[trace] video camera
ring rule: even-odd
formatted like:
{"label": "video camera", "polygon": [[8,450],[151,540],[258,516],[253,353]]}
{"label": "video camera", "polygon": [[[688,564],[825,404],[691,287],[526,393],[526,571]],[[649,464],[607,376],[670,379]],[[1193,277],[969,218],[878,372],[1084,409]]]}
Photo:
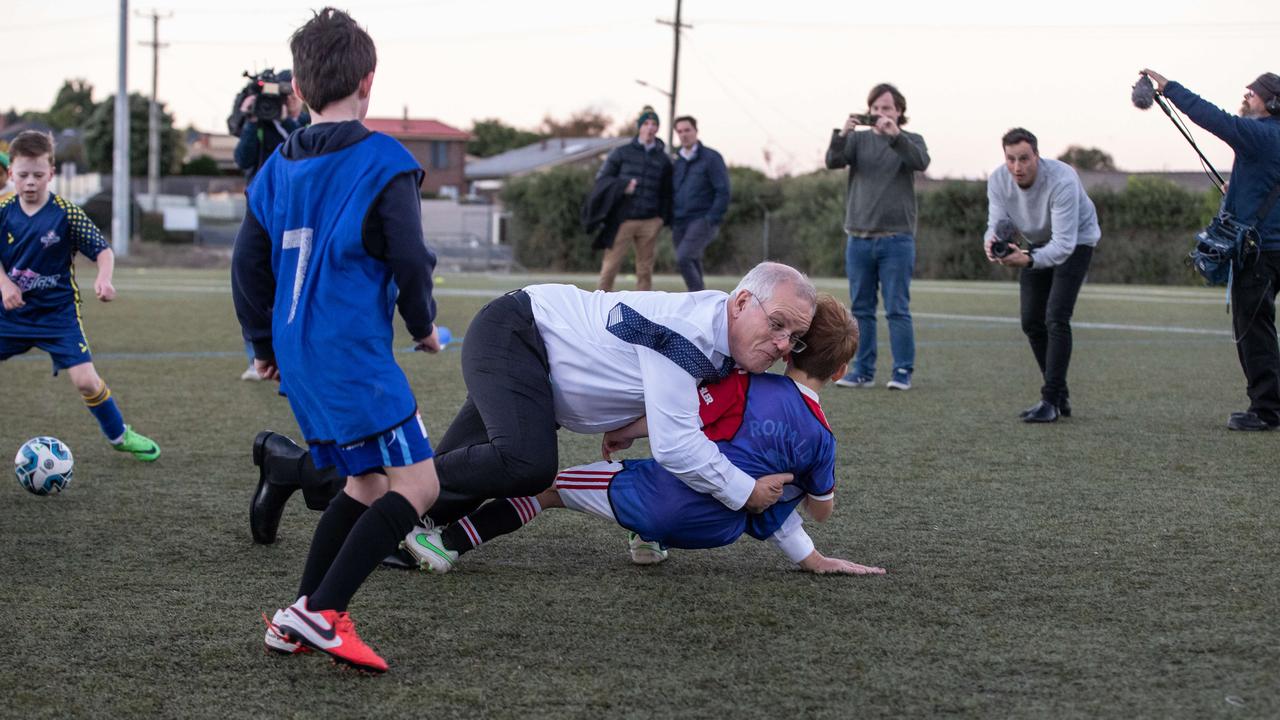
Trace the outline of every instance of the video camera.
{"label": "video camera", "polygon": [[285,98],[293,93],[291,72],[286,69],[277,73],[270,67],[255,75],[244,70],[243,76],[249,78],[248,83],[237,95],[233,103],[233,110],[227,121],[230,134],[239,136],[249,115],[241,110],[244,100],[251,96],[255,98],[251,111],[253,119],[259,123],[269,123],[283,118]]}
{"label": "video camera", "polygon": [[991,245],[991,255],[997,258],[1005,258],[1019,248],[1018,239],[1018,231],[1011,221],[1001,218],[994,229],[994,239]]}

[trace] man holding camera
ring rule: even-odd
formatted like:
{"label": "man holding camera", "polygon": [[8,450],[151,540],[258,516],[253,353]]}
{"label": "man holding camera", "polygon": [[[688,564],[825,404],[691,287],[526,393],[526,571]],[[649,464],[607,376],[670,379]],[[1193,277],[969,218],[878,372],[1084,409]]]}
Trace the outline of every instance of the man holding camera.
{"label": "man holding camera", "polygon": [[[914,332],[909,307],[909,287],[915,261],[915,234],[917,206],[914,188],[914,173],[925,171],[931,161],[922,136],[900,129],[907,121],[905,96],[892,84],[881,83],[869,92],[867,114],[850,114],[841,128],[833,131],[825,159],[827,169],[848,168],[845,229],[846,235],[846,264],[853,314],[858,324],[860,340],[851,371],[835,384],[846,387],[872,387],[877,353],[876,334],[877,289],[883,296],[893,358],[893,373],[886,387],[897,390],[910,390],[915,356]],[[858,126],[870,127],[870,131],[856,132]]]}
{"label": "man holding camera", "polygon": [[[1021,323],[1043,377],[1040,402],[1020,414],[1024,423],[1047,423],[1072,415],[1066,378],[1072,350],[1071,318],[1078,295],[1087,273],[1095,247],[1101,236],[1095,208],[1074,169],[1063,162],[1039,157],[1037,137],[1023,128],[1012,129],[1001,138],[1006,163],[994,171],[988,179],[989,212],[985,243],[986,256],[991,262],[1020,269]],[[997,227],[1012,225],[1030,244],[1025,251],[1012,244],[1004,232],[997,233]]]}
{"label": "man holding camera", "polygon": [[1217,107],[1180,85],[1147,68],[1141,72],[1187,117],[1228,144],[1236,154],[1221,212],[1255,229],[1260,252],[1246,254],[1243,267],[1235,271],[1230,285],[1232,322],[1239,360],[1245,376],[1250,404],[1248,410],[1230,414],[1227,428],[1239,431],[1264,431],[1280,428],[1280,350],[1275,323],[1275,300],[1280,281],[1280,202],[1275,202],[1280,194],[1280,74],[1264,73],[1248,85],[1237,116]]}
{"label": "man holding camera", "polygon": [[[242,102],[238,110],[244,119],[240,133],[240,139],[234,152],[235,162],[245,173],[248,180],[252,181],[258,170],[293,131],[310,124],[310,117],[303,113],[303,103],[291,88],[292,74],[287,68],[274,76],[274,83],[268,83],[279,93],[280,101],[279,117],[265,119],[257,106],[261,93],[249,93]],[[273,108],[269,115],[275,115]]]}

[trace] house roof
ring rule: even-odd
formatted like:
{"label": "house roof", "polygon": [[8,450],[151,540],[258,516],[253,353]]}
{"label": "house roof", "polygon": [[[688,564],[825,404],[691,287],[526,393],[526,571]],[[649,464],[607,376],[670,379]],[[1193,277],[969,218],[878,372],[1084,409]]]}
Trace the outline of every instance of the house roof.
{"label": "house roof", "polygon": [[552,138],[486,158],[467,161],[464,177],[469,180],[499,179],[517,176],[546,169],[567,163],[591,159],[630,142],[630,138],[575,137],[571,138]]}
{"label": "house roof", "polygon": [[433,119],[373,118],[367,118],[362,122],[369,129],[399,138],[467,141],[471,138],[467,132]]}

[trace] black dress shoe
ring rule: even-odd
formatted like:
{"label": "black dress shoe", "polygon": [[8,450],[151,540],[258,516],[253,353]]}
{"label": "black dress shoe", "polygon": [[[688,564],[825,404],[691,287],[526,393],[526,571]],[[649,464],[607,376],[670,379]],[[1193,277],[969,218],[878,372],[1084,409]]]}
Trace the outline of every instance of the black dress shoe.
{"label": "black dress shoe", "polygon": [[286,437],[269,431],[263,431],[256,436],[253,446],[253,462],[260,470],[259,482],[251,501],[250,512],[250,528],[254,542],[261,544],[271,544],[275,542],[283,510],[288,499],[299,487],[298,470],[300,462],[308,453]]}
{"label": "black dress shoe", "polygon": [[1270,423],[1263,419],[1255,413],[1250,410],[1245,412],[1240,412],[1232,413],[1228,419],[1227,426],[1230,430],[1239,431],[1266,431],[1276,429],[1280,427],[1280,423]]}
{"label": "black dress shoe", "polygon": [[1026,411],[1022,417],[1023,421],[1029,423],[1043,423],[1056,422],[1059,417],[1059,411],[1053,404],[1042,400],[1036,405]]}
{"label": "black dress shoe", "polygon": [[407,551],[402,548],[398,548],[383,559],[381,563],[383,567],[400,570],[419,570],[419,565],[415,558]]}

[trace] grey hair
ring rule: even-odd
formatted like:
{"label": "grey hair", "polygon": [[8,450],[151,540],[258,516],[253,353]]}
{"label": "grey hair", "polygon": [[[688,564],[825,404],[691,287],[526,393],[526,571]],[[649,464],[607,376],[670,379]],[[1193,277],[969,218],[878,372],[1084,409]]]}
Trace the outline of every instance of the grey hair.
{"label": "grey hair", "polygon": [[745,275],[730,295],[734,299],[743,291],[747,291],[760,300],[765,301],[770,299],[779,285],[790,284],[801,298],[807,300],[811,310],[816,308],[817,292],[815,287],[805,274],[785,264],[765,261],[757,265]]}

